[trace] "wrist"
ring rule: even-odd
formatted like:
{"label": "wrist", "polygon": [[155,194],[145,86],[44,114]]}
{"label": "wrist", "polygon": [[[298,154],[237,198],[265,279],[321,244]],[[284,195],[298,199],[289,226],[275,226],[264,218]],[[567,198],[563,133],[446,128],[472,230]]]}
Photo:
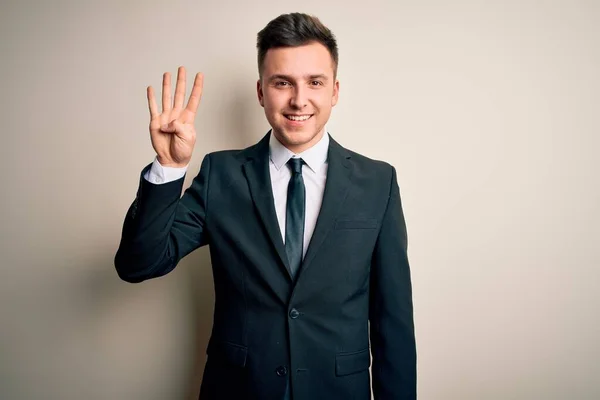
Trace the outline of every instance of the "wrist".
{"label": "wrist", "polygon": [[159,164],[163,167],[172,168],[183,168],[188,166],[189,163],[189,159],[185,162],[181,163],[177,163],[172,161],[166,160],[161,157],[157,155],[157,160]]}

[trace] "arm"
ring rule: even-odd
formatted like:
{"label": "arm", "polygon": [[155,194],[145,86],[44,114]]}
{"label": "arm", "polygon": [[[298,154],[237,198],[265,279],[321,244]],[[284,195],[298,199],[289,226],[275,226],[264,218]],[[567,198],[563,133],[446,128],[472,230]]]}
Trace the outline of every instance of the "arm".
{"label": "arm", "polygon": [[370,301],[370,334],[373,363],[372,369],[374,398],[378,400],[416,400],[416,349],[414,333],[411,279],[407,251],[407,235],[395,170],[392,166],[390,191],[388,203],[382,222],[381,228],[374,252],[371,266]]}
{"label": "arm", "polygon": [[[137,195],[125,218],[120,244],[115,257],[115,267],[120,278],[133,283],[164,275],[174,269],[180,259],[195,249],[208,243],[205,223],[207,208],[208,185],[210,170],[210,157],[208,154],[204,159],[199,173],[180,199],[184,178],[158,185],[152,183],[141,177]],[[142,171],[142,176],[147,175],[150,165]]]}
{"label": "arm", "polygon": [[191,158],[196,138],[194,125],[195,117],[202,93],[203,75],[197,73],[187,106],[184,107],[186,72],[184,67],[180,67],[178,71],[174,102],[171,101],[171,77],[169,72],[163,73],[162,112],[159,112],[153,88],[148,86],[147,95],[150,118],[149,128],[152,145],[157,155],[153,164],[146,167],[141,174],[136,198],[127,213],[124,224],[120,244],[115,257],[115,266],[119,277],[129,282],[140,282],[146,279],[164,275],[169,272],[177,265],[178,261],[194,249],[207,243],[207,235],[205,230],[206,206],[210,168],[210,156],[205,157],[200,172],[182,198],[181,191],[187,166]]}

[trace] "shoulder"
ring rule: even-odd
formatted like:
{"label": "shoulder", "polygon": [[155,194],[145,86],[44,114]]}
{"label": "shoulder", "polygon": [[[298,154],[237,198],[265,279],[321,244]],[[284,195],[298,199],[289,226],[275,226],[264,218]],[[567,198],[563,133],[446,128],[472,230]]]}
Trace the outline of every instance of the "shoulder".
{"label": "shoulder", "polygon": [[232,149],[228,150],[222,150],[210,152],[205,155],[210,158],[211,162],[223,162],[223,161],[236,159],[236,156],[243,150],[239,149]]}
{"label": "shoulder", "polygon": [[350,158],[355,174],[362,177],[379,181],[390,182],[395,173],[395,169],[389,162],[369,157],[358,152],[342,147],[344,151]]}

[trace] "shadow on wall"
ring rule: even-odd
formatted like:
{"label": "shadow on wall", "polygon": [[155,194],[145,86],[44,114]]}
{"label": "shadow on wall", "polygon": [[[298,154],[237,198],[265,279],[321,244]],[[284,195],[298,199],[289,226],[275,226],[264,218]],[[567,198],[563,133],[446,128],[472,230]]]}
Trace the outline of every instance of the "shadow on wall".
{"label": "shadow on wall", "polygon": [[[188,270],[192,305],[190,309],[195,314],[189,317],[193,322],[196,330],[194,336],[196,345],[194,367],[191,383],[189,400],[194,400],[198,399],[206,358],[206,350],[212,329],[214,305],[214,289],[212,269],[208,245],[193,252],[181,261],[183,269]],[[221,127],[214,133],[221,137],[219,142],[227,146],[218,150],[242,149],[256,143],[269,129],[265,122],[264,114],[252,90],[242,92],[235,92],[226,102],[222,103],[223,110],[219,110],[219,114],[227,117],[217,119]],[[238,87],[255,85],[254,78],[245,77]]]}

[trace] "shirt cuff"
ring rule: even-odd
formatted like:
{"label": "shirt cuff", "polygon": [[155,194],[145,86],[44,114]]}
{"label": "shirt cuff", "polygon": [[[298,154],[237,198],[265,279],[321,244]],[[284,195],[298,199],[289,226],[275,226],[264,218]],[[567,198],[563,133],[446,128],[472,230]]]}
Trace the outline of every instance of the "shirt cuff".
{"label": "shirt cuff", "polygon": [[162,184],[174,181],[180,179],[185,176],[188,166],[180,168],[170,167],[163,167],[158,161],[156,156],[150,169],[145,173],[144,178],[151,183],[156,184]]}

